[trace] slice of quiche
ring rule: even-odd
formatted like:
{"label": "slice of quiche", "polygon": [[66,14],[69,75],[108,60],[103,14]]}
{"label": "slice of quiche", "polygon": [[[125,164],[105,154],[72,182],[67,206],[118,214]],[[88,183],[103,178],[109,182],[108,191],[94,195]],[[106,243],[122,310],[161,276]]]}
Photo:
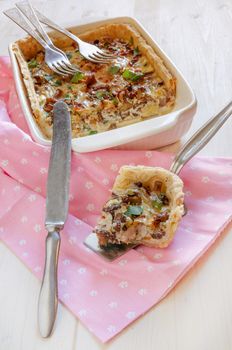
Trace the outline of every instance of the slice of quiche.
{"label": "slice of quiche", "polygon": [[178,176],[162,168],[156,167],[134,166],[122,166],[113,186],[111,198],[105,204],[102,210],[101,216],[94,231],[97,235],[100,247],[106,247],[115,244],[119,245],[124,244],[143,244],[147,246],[162,248],[167,247],[172,240],[184,212],[183,199],[184,201],[183,186],[183,182]]}

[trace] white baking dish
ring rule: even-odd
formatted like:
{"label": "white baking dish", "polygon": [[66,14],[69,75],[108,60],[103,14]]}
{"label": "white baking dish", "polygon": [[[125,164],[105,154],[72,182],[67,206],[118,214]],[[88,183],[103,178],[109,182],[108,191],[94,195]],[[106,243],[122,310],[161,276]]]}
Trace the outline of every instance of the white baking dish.
{"label": "white baking dish", "polygon": [[[191,125],[192,120],[196,110],[196,99],[192,90],[180,72],[138,21],[130,17],[118,17],[110,19],[69,27],[73,33],[77,34],[110,22],[119,23],[128,23],[135,27],[137,30],[164,61],[166,65],[177,79],[177,97],[175,107],[172,112],[162,116],[149,119],[138,123],[96,134],[79,138],[72,139],[72,147],[74,151],[81,152],[86,152],[95,151],[108,148],[133,149],[152,149],[173,143],[178,140],[187,132]],[[12,50],[12,45],[10,45],[9,50],[12,63],[16,86],[20,102],[33,138],[39,143],[45,145],[50,145],[51,142],[44,136],[37,125],[32,113],[20,70],[15,56]]]}

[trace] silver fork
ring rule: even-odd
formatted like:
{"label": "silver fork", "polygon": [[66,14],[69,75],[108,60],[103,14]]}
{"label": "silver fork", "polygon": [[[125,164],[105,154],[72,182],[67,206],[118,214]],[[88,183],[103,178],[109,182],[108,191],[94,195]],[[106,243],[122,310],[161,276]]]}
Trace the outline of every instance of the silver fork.
{"label": "silver fork", "polygon": [[45,61],[51,70],[60,75],[66,76],[74,73],[78,70],[71,69],[68,64],[69,60],[66,61],[66,57],[58,51],[50,47],[41,37],[37,32],[24,18],[20,11],[16,8],[12,8],[3,12],[4,14],[12,20],[23,29],[31,36],[40,43],[40,44],[45,50]]}
{"label": "silver fork", "polygon": [[78,37],[67,30],[61,27],[46,17],[41,13],[37,10],[35,10],[36,13],[38,18],[41,22],[71,38],[72,40],[78,44],[79,50],[82,56],[86,58],[86,59],[95,63],[107,63],[111,60],[117,58],[113,55],[109,54],[103,50],[100,49],[96,46],[85,42],[78,38]]}
{"label": "silver fork", "polygon": [[16,7],[25,15],[30,22],[36,29],[36,30],[44,40],[48,44],[50,48],[61,53],[64,57],[64,61],[60,63],[65,65],[63,68],[70,70],[70,73],[75,73],[78,69],[72,65],[69,60],[65,53],[53,44],[53,43],[41,24],[36,14],[34,9],[29,1],[30,0],[26,0],[19,3],[16,3]]}

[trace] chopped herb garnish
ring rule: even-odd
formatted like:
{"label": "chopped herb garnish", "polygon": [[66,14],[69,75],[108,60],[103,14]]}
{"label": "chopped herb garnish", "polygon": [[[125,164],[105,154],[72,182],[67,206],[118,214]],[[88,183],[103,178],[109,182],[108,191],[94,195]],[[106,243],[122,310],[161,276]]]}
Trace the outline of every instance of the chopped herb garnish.
{"label": "chopped herb garnish", "polygon": [[34,68],[38,66],[38,61],[37,63],[36,59],[32,58],[34,59],[31,59],[28,63],[28,67],[30,68]]}
{"label": "chopped herb garnish", "polygon": [[96,97],[100,100],[104,99],[104,97],[109,96],[109,93],[106,91],[97,91],[96,93]]}
{"label": "chopped herb garnish", "polygon": [[114,65],[116,66],[112,65],[114,66],[109,67],[108,72],[113,75],[119,72],[120,68],[121,67]]}
{"label": "chopped herb garnish", "polygon": [[71,59],[72,58],[72,54],[70,53],[66,53],[66,57],[67,55],[68,59]]}
{"label": "chopped herb garnish", "polygon": [[72,91],[73,89],[72,85],[68,85],[68,87],[67,88]]}
{"label": "chopped herb garnish", "polygon": [[91,130],[88,135],[91,135],[99,133],[95,130]]}
{"label": "chopped herb garnish", "polygon": [[143,207],[136,205],[130,205],[127,209],[125,213],[123,213],[127,216],[137,216],[141,215],[143,211]]}
{"label": "chopped herb garnish", "polygon": [[159,211],[161,210],[163,206],[163,202],[158,198],[154,200],[152,200],[152,206]]}
{"label": "chopped herb garnish", "polygon": [[54,80],[54,85],[57,86],[61,86],[62,84],[61,80],[56,80],[55,82]]}
{"label": "chopped herb garnish", "polygon": [[52,75],[45,75],[45,79],[48,81],[52,80],[54,76]]}
{"label": "chopped herb garnish", "polygon": [[118,99],[115,97],[113,97],[112,101],[116,107],[118,104]]}
{"label": "chopped herb garnish", "polygon": [[129,44],[131,45],[135,44],[134,43],[133,37],[130,37]]}
{"label": "chopped herb garnish", "polygon": [[129,80],[133,82],[137,81],[138,80],[143,77],[143,74],[141,73],[134,72],[128,69],[125,69],[122,75],[124,79]]}
{"label": "chopped herb garnish", "polygon": [[69,94],[67,94],[63,97],[66,99],[70,99],[71,97],[71,95]]}
{"label": "chopped herb garnish", "polygon": [[84,78],[84,74],[80,72],[76,72],[73,76],[71,80],[72,83],[78,83]]}
{"label": "chopped herb garnish", "polygon": [[90,131],[91,130],[89,125],[88,124],[84,124],[83,126],[84,130]]}
{"label": "chopped herb garnish", "polygon": [[134,50],[133,52],[133,56],[135,56],[139,55],[140,51],[139,53],[138,45]]}

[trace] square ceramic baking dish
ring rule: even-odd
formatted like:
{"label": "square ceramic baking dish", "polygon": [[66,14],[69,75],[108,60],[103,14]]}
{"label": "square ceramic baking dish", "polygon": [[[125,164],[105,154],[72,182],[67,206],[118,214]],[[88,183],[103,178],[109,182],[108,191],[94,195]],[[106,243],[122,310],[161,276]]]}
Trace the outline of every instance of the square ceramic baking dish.
{"label": "square ceramic baking dish", "polygon": [[[68,29],[77,35],[90,29],[93,29],[107,23],[126,23],[132,25],[163,60],[165,64],[172,73],[177,78],[177,94],[175,106],[171,113],[157,117],[119,128],[96,134],[72,139],[72,147],[75,152],[89,152],[109,148],[132,149],[152,149],[173,143],[180,139],[189,129],[196,110],[196,99],[191,88],[180,72],[157,44],[138,21],[130,17],[118,17],[110,19],[69,27]],[[17,60],[12,49],[12,43],[9,49],[17,91],[22,108],[33,138],[37,142],[44,145],[50,145],[51,141],[46,138],[40,130],[33,116],[31,109],[30,104]],[[59,33],[51,32],[56,36],[60,35]]]}

